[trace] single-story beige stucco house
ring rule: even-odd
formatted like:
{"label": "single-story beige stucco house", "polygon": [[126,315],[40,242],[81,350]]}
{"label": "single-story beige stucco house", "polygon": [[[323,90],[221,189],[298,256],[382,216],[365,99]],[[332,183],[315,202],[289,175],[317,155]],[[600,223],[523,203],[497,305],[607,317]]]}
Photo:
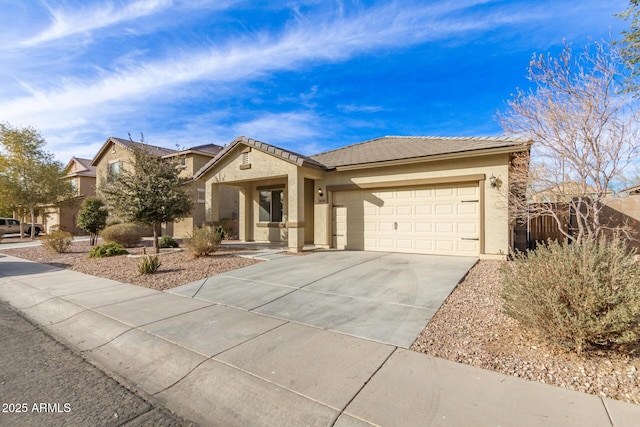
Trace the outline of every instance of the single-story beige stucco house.
{"label": "single-story beige stucco house", "polygon": [[230,186],[239,189],[239,238],[244,241],[267,242],[287,242],[291,251],[300,251],[306,243],[325,248],[505,258],[512,246],[513,226],[509,220],[506,194],[509,183],[510,162],[515,152],[528,152],[530,145],[528,141],[508,138],[420,137],[388,136],[310,156],[302,155],[245,137],[235,139],[197,172],[194,179],[205,182],[208,221],[218,221],[218,195],[222,187]]}

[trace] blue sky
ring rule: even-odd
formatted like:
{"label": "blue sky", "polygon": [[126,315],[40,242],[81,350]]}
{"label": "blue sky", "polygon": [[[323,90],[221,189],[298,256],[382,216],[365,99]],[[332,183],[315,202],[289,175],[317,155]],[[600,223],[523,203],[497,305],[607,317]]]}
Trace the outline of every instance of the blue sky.
{"label": "blue sky", "polygon": [[173,148],[212,143],[224,145],[240,134],[305,154],[311,154],[386,135],[491,136],[503,134],[494,117],[517,87],[527,87],[526,68],[533,53],[557,52],[564,38],[575,45],[585,44],[589,38],[617,38],[625,23],[612,15],[627,8],[627,0],[540,0],[360,1],[124,0],[102,1],[78,0],[0,0],[0,121],[17,126],[31,125],[39,129],[47,141],[46,148],[65,164],[72,156],[92,158],[109,135],[126,138],[129,131],[135,140],[143,132],[148,143]]}

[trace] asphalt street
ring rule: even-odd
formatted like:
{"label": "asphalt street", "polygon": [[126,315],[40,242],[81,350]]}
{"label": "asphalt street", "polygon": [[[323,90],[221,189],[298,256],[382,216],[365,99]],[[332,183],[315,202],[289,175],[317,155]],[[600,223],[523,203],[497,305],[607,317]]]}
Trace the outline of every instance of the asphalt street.
{"label": "asphalt street", "polygon": [[114,378],[87,361],[78,353],[62,344],[18,313],[5,303],[0,301],[0,426],[150,426],[196,426],[178,417],[147,396],[126,386],[123,380]]}

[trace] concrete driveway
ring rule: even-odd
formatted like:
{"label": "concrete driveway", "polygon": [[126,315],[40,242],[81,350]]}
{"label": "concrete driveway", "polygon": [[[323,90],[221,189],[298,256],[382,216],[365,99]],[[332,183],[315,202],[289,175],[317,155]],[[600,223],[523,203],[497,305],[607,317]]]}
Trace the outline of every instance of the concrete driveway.
{"label": "concrete driveway", "polygon": [[168,291],[174,294],[238,308],[299,323],[406,348],[410,346],[457,284],[476,262],[477,258],[352,251],[326,251],[304,255],[283,257],[188,284]]}

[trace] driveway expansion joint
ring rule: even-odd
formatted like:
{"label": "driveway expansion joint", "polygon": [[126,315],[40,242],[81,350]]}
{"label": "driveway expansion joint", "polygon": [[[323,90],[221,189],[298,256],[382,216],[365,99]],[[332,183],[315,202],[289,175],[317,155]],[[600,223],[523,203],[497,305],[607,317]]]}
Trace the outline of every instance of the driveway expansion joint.
{"label": "driveway expansion joint", "polygon": [[608,407],[605,401],[601,396],[600,399],[602,403],[606,414],[609,419],[611,426],[615,426],[614,420],[613,419]]}

